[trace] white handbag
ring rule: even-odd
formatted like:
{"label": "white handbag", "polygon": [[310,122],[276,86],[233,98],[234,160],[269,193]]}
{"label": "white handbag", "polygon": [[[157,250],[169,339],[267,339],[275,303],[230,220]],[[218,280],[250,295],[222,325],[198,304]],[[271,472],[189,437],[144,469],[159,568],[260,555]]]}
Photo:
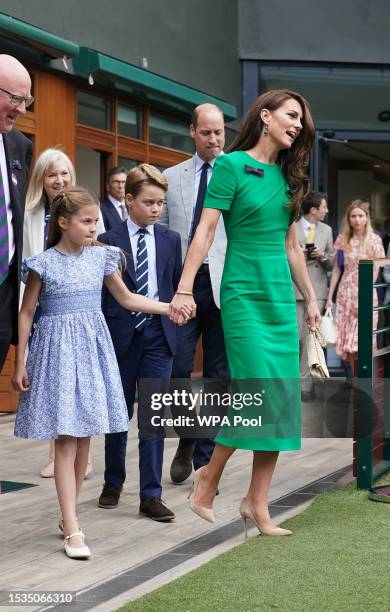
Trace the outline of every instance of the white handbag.
{"label": "white handbag", "polygon": [[318,328],[313,330],[310,330],[307,336],[307,343],[308,365],[312,377],[322,380],[324,380],[330,376],[326,363],[323,348],[326,347],[326,342]]}
{"label": "white handbag", "polygon": [[334,346],[337,341],[337,329],[333,317],[332,310],[331,308],[327,308],[322,318],[321,324],[319,329],[326,342],[327,346]]}

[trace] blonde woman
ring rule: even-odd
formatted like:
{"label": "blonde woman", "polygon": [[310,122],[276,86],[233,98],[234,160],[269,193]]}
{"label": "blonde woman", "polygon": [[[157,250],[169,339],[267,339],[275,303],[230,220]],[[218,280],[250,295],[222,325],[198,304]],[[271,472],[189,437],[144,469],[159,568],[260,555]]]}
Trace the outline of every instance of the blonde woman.
{"label": "blonde woman", "polygon": [[[380,237],[374,233],[372,229],[368,202],[355,198],[347,208],[342,233],[337,237],[334,247],[336,252],[342,251],[344,255],[344,270],[337,293],[336,304],[336,324],[338,335],[336,350],[343,360],[349,363],[352,369],[358,348],[358,264],[360,259],[375,259],[385,257],[382,241]],[[326,308],[332,306],[332,298],[342,272],[338,264],[337,252],[334,261],[327,301]],[[374,313],[374,328],[377,328],[378,313]],[[374,306],[378,303],[376,292],[374,290]],[[378,269],[375,269],[375,277],[378,273]]]}
{"label": "blonde woman", "polygon": [[[76,184],[76,178],[74,166],[68,156],[60,149],[55,147],[47,149],[41,153],[37,159],[33,169],[26,197],[26,207],[23,234],[23,259],[34,256],[42,252],[46,247],[47,236],[49,224],[51,205],[56,195],[63,192],[65,188]],[[41,471],[41,477],[54,477],[54,443],[50,441],[50,448],[48,461]],[[100,213],[97,228],[97,234],[104,232],[104,224]],[[86,476],[92,471],[92,464],[89,456]],[[38,305],[34,320],[34,328],[39,317],[40,310]],[[24,286],[22,285],[21,298]]]}

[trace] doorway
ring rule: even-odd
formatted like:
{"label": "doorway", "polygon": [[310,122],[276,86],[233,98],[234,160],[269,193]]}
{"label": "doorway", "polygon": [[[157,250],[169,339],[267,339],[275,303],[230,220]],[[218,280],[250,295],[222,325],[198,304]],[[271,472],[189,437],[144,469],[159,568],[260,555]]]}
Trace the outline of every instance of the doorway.
{"label": "doorway", "polygon": [[317,133],[311,167],[313,188],[327,193],[329,201],[329,213],[328,222],[336,233],[340,230],[346,208],[353,198],[367,198],[370,203],[373,228],[382,234],[385,219],[390,217],[390,132],[364,132],[332,131],[328,130]]}

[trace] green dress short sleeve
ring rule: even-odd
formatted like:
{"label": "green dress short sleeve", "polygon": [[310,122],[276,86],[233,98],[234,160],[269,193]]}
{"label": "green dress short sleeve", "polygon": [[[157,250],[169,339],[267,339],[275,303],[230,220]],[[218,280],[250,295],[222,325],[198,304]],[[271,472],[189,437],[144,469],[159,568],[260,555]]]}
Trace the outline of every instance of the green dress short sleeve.
{"label": "green dress short sleeve", "polygon": [[236,193],[236,186],[237,182],[234,168],[230,159],[227,155],[221,155],[216,159],[210,181],[208,187],[204,204],[204,208],[212,208],[220,210],[230,210],[231,205]]}

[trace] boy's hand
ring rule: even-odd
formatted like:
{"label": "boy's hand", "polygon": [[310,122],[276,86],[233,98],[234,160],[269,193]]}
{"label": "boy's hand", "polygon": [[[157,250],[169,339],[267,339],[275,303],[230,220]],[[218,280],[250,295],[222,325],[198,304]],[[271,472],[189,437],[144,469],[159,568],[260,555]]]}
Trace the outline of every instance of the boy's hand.
{"label": "boy's hand", "polygon": [[25,392],[29,390],[29,381],[27,371],[24,365],[22,366],[15,366],[14,373],[12,379],[12,384],[15,390],[19,392]]}

